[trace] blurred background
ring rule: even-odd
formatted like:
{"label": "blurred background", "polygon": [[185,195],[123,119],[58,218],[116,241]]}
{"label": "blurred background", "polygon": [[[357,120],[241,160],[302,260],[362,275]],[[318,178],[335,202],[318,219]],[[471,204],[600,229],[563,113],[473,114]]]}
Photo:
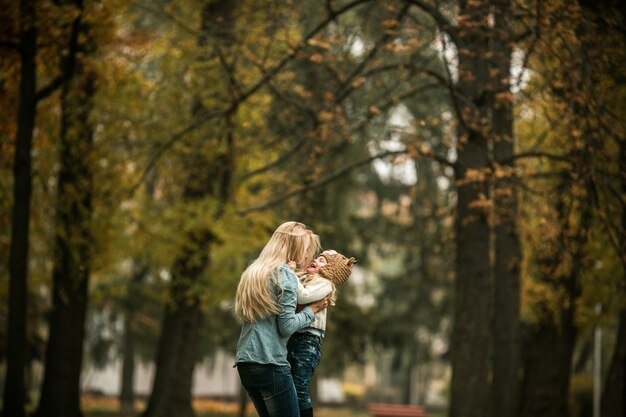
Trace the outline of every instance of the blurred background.
{"label": "blurred background", "polygon": [[282,221],[303,221],[321,237],[321,244],[359,260],[329,315],[328,330],[312,390],[323,415],[366,415],[369,402],[419,404],[435,417],[623,417],[626,373],[626,54],[626,16],[624,2],[605,0],[266,0],[0,0],[0,38],[0,383],[4,416],[142,416],[244,415],[246,404],[232,360],[240,328],[232,309],[239,276]]}

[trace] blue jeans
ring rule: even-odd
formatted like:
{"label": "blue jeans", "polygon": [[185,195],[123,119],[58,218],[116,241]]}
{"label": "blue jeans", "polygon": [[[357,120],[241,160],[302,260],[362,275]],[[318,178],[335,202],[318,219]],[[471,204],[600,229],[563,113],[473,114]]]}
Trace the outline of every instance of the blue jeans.
{"label": "blue jeans", "polygon": [[321,337],[308,332],[302,332],[300,333],[294,333],[290,338],[287,345],[288,353],[288,360],[291,366],[291,370],[297,394],[300,410],[307,410],[313,407],[311,399],[308,391],[315,369],[321,361],[321,345],[322,341]]}
{"label": "blue jeans", "polygon": [[288,366],[281,366],[269,364],[239,363],[237,367],[241,382],[248,393],[252,402],[254,405],[259,417],[300,417],[297,397],[292,376]]}

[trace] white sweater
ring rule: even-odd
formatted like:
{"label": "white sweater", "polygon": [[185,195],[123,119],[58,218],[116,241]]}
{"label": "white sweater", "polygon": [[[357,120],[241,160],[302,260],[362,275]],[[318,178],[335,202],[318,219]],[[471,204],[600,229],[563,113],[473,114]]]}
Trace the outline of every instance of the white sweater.
{"label": "white sweater", "polygon": [[[305,285],[298,281],[297,298],[298,305],[299,304],[305,305],[322,299],[331,293],[333,289],[333,285],[331,281],[318,275],[316,275]],[[326,308],[316,313],[314,322],[311,325],[300,330],[300,332],[307,331],[323,336],[326,328],[327,308]]]}

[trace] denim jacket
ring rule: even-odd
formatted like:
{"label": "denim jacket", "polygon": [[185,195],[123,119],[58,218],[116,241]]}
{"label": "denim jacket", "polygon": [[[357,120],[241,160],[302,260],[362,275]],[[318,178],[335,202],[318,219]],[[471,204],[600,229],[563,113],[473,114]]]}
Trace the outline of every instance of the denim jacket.
{"label": "denim jacket", "polygon": [[315,318],[313,311],[310,307],[306,307],[296,314],[298,280],[294,272],[286,265],[281,265],[278,270],[280,288],[277,292],[277,299],[283,310],[277,315],[273,315],[263,320],[243,324],[236,351],[235,364],[243,362],[265,364],[273,364],[281,366],[289,366],[287,359],[287,350],[286,346],[289,336],[298,330],[311,324]]}

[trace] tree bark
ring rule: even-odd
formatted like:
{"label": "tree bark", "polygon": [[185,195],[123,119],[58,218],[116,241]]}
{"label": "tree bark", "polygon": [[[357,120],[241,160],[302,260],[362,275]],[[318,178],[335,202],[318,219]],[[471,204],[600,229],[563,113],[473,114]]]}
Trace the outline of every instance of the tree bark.
{"label": "tree bark", "polygon": [[510,31],[512,27],[512,5],[510,0],[501,0],[494,3],[493,58],[494,89],[492,115],[493,150],[496,170],[494,177],[493,201],[494,205],[494,291],[493,342],[493,377],[492,390],[493,416],[502,417],[512,417],[516,415],[520,383],[519,372],[520,337],[519,332],[520,322],[520,274],[521,252],[517,223],[518,214],[517,205],[517,193],[512,164],[500,165],[501,161],[511,160],[514,153],[513,108],[511,97],[510,74],[512,46]]}
{"label": "tree bark", "polygon": [[569,377],[571,362],[576,335],[576,331],[572,321],[572,313],[568,311],[561,311],[561,325],[552,320],[544,320],[535,325],[528,326],[524,347],[524,374],[520,417],[568,417],[568,399]]}
{"label": "tree bark", "polygon": [[[608,372],[604,383],[601,403],[602,417],[624,417],[626,414],[626,308],[622,307],[618,317],[618,330],[617,337]],[[622,294],[626,294],[626,231],[626,208],[622,204],[622,209],[621,222],[622,226],[619,241],[619,248],[622,266],[622,281],[618,291]],[[620,152],[619,167],[622,196],[626,195],[626,138],[622,137],[620,144]],[[623,20],[626,21],[626,13]]]}
{"label": "tree bark", "polygon": [[[626,416],[626,308],[622,308],[619,314],[618,325],[618,335],[603,390],[601,404],[601,413],[603,417],[622,417]],[[622,271],[622,280],[619,292],[626,295],[626,208],[622,203],[621,230],[618,250],[621,257]],[[622,196],[626,195],[626,137],[622,136],[620,139],[619,165],[620,187]],[[622,18],[622,27],[626,26],[626,4],[620,1],[619,8]],[[626,46],[626,32],[622,31],[622,39],[625,48]]]}
{"label": "tree bark", "polygon": [[[84,325],[88,299],[88,283],[91,267],[93,238],[91,234],[93,183],[93,127],[89,119],[93,104],[96,75],[79,55],[87,56],[92,53],[93,41],[88,29],[79,17],[73,23],[70,52],[67,58],[74,61],[64,63],[65,77],[61,94],[61,121],[59,170],[56,209],[54,262],[53,269],[53,297],[49,323],[49,335],[46,353],[45,369],[39,405],[35,415],[39,417],[78,417],[83,415],[80,409],[80,377],[83,353]],[[82,4],[79,0],[74,4],[82,13]],[[84,44],[79,42],[79,37],[84,37]]]}
{"label": "tree bark", "polygon": [[126,414],[134,413],[134,409],[135,395],[134,391],[135,351],[135,340],[136,336],[135,329],[135,318],[138,307],[137,302],[139,295],[139,287],[148,272],[147,268],[143,266],[138,266],[132,277],[124,303],[124,336],[122,361],[121,387],[120,392],[120,412]]}
{"label": "tree bark", "polygon": [[605,380],[601,400],[601,413],[602,417],[624,417],[626,414],[626,312],[622,310],[619,316],[617,338],[607,376]]}
{"label": "tree bark", "polygon": [[133,322],[134,314],[128,314],[125,318],[125,324],[122,364],[122,373],[120,395],[120,412],[123,414],[127,414],[134,413],[134,401],[135,403],[134,386],[135,354],[134,343]]}
{"label": "tree bark", "polygon": [[[192,381],[194,366],[197,359],[197,347],[199,340],[199,331],[203,318],[200,298],[197,294],[198,281],[210,265],[210,246],[219,243],[211,230],[201,225],[187,234],[186,245],[182,248],[172,267],[172,281],[170,287],[170,301],[166,306],[157,353],[156,370],[152,392],[143,417],[194,417],[192,405]],[[226,133],[216,139],[219,143],[212,162],[207,160],[201,151],[186,156],[185,165],[187,169],[182,198],[190,202],[200,199],[215,199],[218,203],[218,208],[214,214],[214,220],[219,220],[230,197],[234,162],[234,142],[232,121],[227,116],[224,121]],[[225,65],[223,52],[219,48],[228,48],[234,40],[235,8],[237,1],[218,2],[207,1],[201,13],[201,32],[197,45],[210,47],[209,59],[217,57],[221,65]],[[234,86],[228,85],[226,96],[234,100]],[[204,111],[199,99],[193,111],[199,113]],[[233,69],[223,68],[229,72]]]}
{"label": "tree bark", "polygon": [[23,417],[26,398],[24,374],[27,348],[26,335],[26,321],[29,236],[30,204],[32,191],[31,169],[32,159],[31,152],[36,113],[36,41],[37,35],[34,1],[22,0],[20,4],[21,33],[20,46],[21,72],[17,130],[15,143],[13,201],[10,251],[9,256],[9,272],[10,276],[9,295],[7,362],[3,399],[3,415],[7,417]]}
{"label": "tree bark", "polygon": [[[575,323],[576,305],[581,294],[580,277],[584,268],[584,253],[588,238],[588,232],[591,222],[591,200],[582,196],[573,199],[574,192],[569,189],[571,179],[565,173],[558,191],[559,199],[556,206],[557,218],[554,226],[559,228],[558,237],[551,244],[552,250],[544,248],[538,259],[538,270],[543,271],[542,281],[551,286],[557,299],[533,306],[537,319],[536,323],[529,326],[529,331],[524,343],[524,376],[522,386],[521,417],[569,417],[568,401],[573,354],[577,336],[577,328]],[[588,165],[583,156],[579,161],[579,172],[583,172]],[[578,218],[573,220],[575,209]]]}
{"label": "tree bark", "polygon": [[92,128],[88,124],[88,117],[91,107],[90,101],[94,92],[94,80],[90,75],[73,81],[63,94],[63,114],[61,170],[59,177],[57,212],[55,263],[53,269],[53,304],[50,319],[45,374],[37,416],[81,416],[79,396],[84,334],[84,324],[88,298],[88,283],[90,271],[92,238],[90,229],[92,201],[92,177],[89,157],[92,147]]}
{"label": "tree bark", "polygon": [[[198,335],[202,317],[200,306],[197,300],[186,300],[184,301],[169,305],[166,309],[159,341],[156,363],[156,372],[148,405],[142,416],[147,417],[189,417],[194,416],[192,405],[192,381],[193,371],[196,359]],[[181,275],[174,279],[179,281],[187,279]]]}
{"label": "tree bark", "polygon": [[455,221],[456,237],[456,275],[451,352],[452,373],[450,407],[449,412],[450,417],[485,417],[488,413],[489,375],[489,349],[484,348],[490,345],[490,317],[492,293],[490,258],[490,236],[487,208],[480,203],[486,201],[488,194],[487,182],[480,177],[488,167],[487,127],[485,122],[488,118],[484,87],[488,78],[488,66],[484,61],[488,41],[489,23],[488,1],[469,1],[460,3],[459,16],[460,25],[458,29],[459,73],[458,91],[463,95],[456,103],[459,108],[458,155],[455,172],[458,193],[457,216]]}

